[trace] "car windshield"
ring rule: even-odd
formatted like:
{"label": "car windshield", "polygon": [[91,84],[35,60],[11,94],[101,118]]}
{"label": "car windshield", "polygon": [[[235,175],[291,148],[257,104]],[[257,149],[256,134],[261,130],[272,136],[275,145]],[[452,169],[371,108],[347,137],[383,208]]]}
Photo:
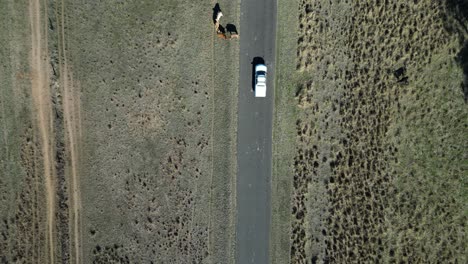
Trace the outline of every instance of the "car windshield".
{"label": "car windshield", "polygon": [[258,70],[257,75],[265,75],[265,71],[259,71]]}

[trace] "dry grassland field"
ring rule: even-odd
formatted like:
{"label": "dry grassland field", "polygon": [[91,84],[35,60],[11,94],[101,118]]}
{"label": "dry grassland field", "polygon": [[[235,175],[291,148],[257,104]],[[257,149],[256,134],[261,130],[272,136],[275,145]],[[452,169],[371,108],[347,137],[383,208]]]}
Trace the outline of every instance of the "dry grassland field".
{"label": "dry grassland field", "polygon": [[[142,1],[0,0],[0,263],[232,263],[234,254],[236,160],[235,156],[239,42],[216,38],[212,19],[215,2],[206,0],[192,1],[172,0]],[[239,1],[220,0],[219,4],[223,12],[222,24],[231,23],[239,26]]]}
{"label": "dry grassland field", "polygon": [[274,263],[467,263],[467,240],[468,112],[467,100],[468,74],[468,5],[466,1],[436,1],[426,0],[404,1],[321,1],[307,0],[291,1],[279,0],[278,24],[284,26],[278,29],[278,54],[274,142],[273,208],[271,254]]}
{"label": "dry grassland field", "polygon": [[[0,263],[235,263],[237,97],[239,73],[239,40],[224,40],[216,37],[213,24],[213,8],[218,2],[224,15],[221,23],[239,25],[240,0],[198,1],[170,0],[114,1],[0,0]],[[278,14],[274,127],[273,131],[272,220],[270,251],[270,263],[467,263],[468,89],[468,3],[463,0],[361,0],[278,0]]]}

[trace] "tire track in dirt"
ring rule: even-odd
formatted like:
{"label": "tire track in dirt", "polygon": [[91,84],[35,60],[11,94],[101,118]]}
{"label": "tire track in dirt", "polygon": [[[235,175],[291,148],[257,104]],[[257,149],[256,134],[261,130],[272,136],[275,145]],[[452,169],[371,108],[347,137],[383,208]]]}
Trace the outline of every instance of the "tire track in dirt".
{"label": "tire track in dirt", "polygon": [[80,219],[81,201],[79,187],[79,176],[78,165],[79,161],[78,156],[78,139],[80,127],[77,123],[76,117],[79,116],[76,104],[80,103],[76,101],[75,95],[72,89],[74,87],[73,79],[69,72],[68,65],[66,59],[63,68],[63,89],[64,95],[63,107],[66,126],[66,132],[68,139],[70,159],[70,170],[71,172],[70,187],[72,198],[71,210],[73,215],[73,231],[76,263],[80,263],[81,256],[80,247],[81,243],[80,225]]}
{"label": "tire track in dirt", "polygon": [[76,121],[76,117],[79,116],[76,104],[80,103],[76,101],[75,95],[72,90],[74,86],[73,79],[70,74],[66,60],[63,66],[63,86],[64,98],[63,105],[66,128],[66,132],[68,139],[70,159],[70,168],[71,174],[70,183],[70,187],[72,198],[71,208],[73,221],[73,230],[75,254],[75,259],[76,263],[80,263],[81,255],[81,233],[80,222],[81,201],[79,187],[79,176],[78,165],[79,161],[78,156],[78,137],[80,128]]}
{"label": "tire track in dirt", "polygon": [[79,93],[73,89],[80,86],[74,85],[72,74],[69,70],[68,61],[66,51],[64,6],[64,2],[62,0],[61,7],[61,53],[63,57],[62,63],[60,66],[60,72],[63,96],[63,110],[65,121],[65,127],[70,158],[70,173],[71,207],[72,219],[70,222],[72,225],[74,244],[75,263],[80,263],[81,257],[81,223],[80,219],[81,199],[79,189],[79,175],[78,168],[79,164],[78,153],[78,140],[81,134],[80,110]]}
{"label": "tire track in dirt", "polygon": [[55,242],[54,237],[54,233],[55,221],[54,217],[55,213],[55,195],[54,168],[54,162],[52,146],[52,114],[50,102],[50,94],[48,82],[48,75],[47,70],[48,60],[45,51],[47,47],[46,36],[43,37],[41,31],[41,13],[39,0],[33,0],[29,2],[29,15],[31,30],[31,42],[32,46],[31,55],[31,88],[37,124],[39,131],[39,136],[41,144],[43,161],[44,177],[45,182],[47,215],[46,219],[47,223],[47,244],[49,255],[49,262],[54,263]]}

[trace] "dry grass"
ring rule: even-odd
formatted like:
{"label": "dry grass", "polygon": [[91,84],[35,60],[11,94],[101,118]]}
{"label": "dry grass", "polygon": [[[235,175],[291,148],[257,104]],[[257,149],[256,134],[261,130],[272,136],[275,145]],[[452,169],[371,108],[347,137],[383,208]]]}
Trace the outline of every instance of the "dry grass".
{"label": "dry grass", "polygon": [[[467,110],[463,92],[460,86],[464,78],[457,57],[466,38],[466,20],[455,20],[446,5],[433,1],[371,3],[367,1],[326,2],[314,1],[299,1],[299,28],[295,79],[290,80],[297,83],[296,155],[291,163],[294,164],[292,196],[292,228],[290,254],[292,263],[311,263],[398,262],[415,263],[465,261],[466,184],[463,179],[466,169],[467,142],[466,131]],[[406,67],[406,73],[397,79],[393,73],[401,67]],[[408,83],[398,81],[407,76]]]}
{"label": "dry grass", "polygon": [[29,30],[28,5],[15,1],[0,1],[0,58],[2,62],[0,68],[0,238],[0,262],[21,263],[43,262],[48,261],[44,253],[46,249],[45,245],[46,239],[45,227],[36,224],[46,222],[44,178],[41,174],[42,165],[39,161],[41,151],[32,117],[31,83],[30,64],[30,48],[31,38]]}
{"label": "dry grass", "polygon": [[[238,76],[238,41],[226,42],[215,37],[211,19],[214,2],[165,1],[123,1],[48,1],[48,6],[41,6],[43,30],[48,34],[50,87],[53,116],[53,147],[57,184],[54,191],[57,198],[54,253],[56,261],[75,261],[80,253],[82,263],[150,263],[227,263],[233,260],[235,181],[235,138]],[[0,122],[1,161],[0,184],[1,206],[0,231],[3,236],[0,243],[0,260],[11,262],[31,262],[48,256],[45,242],[45,195],[40,146],[32,114],[28,63],[30,36],[27,14],[27,2],[7,1],[0,6],[2,20],[0,58],[8,63],[2,64],[0,74],[2,82]],[[227,22],[238,24],[238,1],[219,1]],[[72,173],[79,177],[81,204],[74,202]],[[71,170],[71,151],[76,159],[77,171]],[[71,114],[67,115],[66,98],[73,102]],[[70,135],[69,127],[82,128],[73,132],[73,141]],[[68,142],[74,142],[77,147],[72,151]]]}
{"label": "dry grass", "polygon": [[[231,146],[234,141],[235,117],[235,99],[237,61],[219,61],[220,57],[237,52],[237,42],[216,42],[211,21],[212,3],[208,1],[201,3],[188,3],[184,1],[146,1],[141,3],[69,4],[70,44],[75,73],[81,79],[86,150],[83,152],[87,177],[83,177],[84,220],[84,259],[126,258],[134,262],[152,260],[156,263],[224,262],[232,250],[229,231],[233,228],[228,221],[218,222],[220,214],[233,216],[231,193],[235,167],[227,166],[235,157]],[[224,6],[227,20],[237,21],[236,5]],[[112,252],[115,243],[118,248]]]}
{"label": "dry grass", "polygon": [[[273,136],[272,155],[272,173],[271,204],[272,212],[270,242],[270,259],[272,263],[282,264],[289,263],[290,257],[289,252],[290,250],[291,214],[290,215],[292,183],[291,178],[292,169],[291,158],[295,153],[295,126],[290,124],[296,119],[297,111],[295,107],[297,103],[294,97],[295,87],[295,63],[296,43],[297,33],[289,28],[298,28],[297,15],[290,10],[298,10],[298,3],[294,1],[284,0],[278,0],[277,15],[278,21],[276,47],[277,45],[276,60],[276,69]],[[288,25],[287,27],[278,25]]]}

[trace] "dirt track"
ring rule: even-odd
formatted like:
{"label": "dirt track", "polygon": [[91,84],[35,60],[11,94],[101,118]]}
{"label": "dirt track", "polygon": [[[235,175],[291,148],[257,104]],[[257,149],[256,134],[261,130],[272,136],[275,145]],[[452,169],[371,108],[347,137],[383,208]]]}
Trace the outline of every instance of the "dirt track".
{"label": "dirt track", "polygon": [[[68,140],[70,156],[71,177],[70,184],[72,199],[72,208],[73,230],[75,254],[75,259],[78,264],[81,258],[80,247],[80,221],[81,202],[79,187],[78,157],[77,148],[77,131],[80,128],[75,126],[74,120],[77,115],[76,103],[73,97],[71,89],[73,86],[73,80],[68,81],[68,77],[65,77],[63,82],[64,84],[64,101],[63,103]],[[63,69],[64,76],[68,76],[68,65],[64,63],[64,71]]]}
{"label": "dirt track", "polygon": [[81,201],[79,188],[78,155],[78,138],[81,131],[78,119],[79,121],[79,100],[75,100],[74,88],[78,87],[73,82],[73,78],[69,68],[66,51],[65,30],[64,5],[62,0],[61,33],[63,64],[61,67],[61,75],[63,86],[63,109],[65,120],[65,124],[66,134],[68,138],[68,145],[70,157],[70,167],[71,173],[70,182],[71,198],[72,202],[71,206],[72,215],[70,221],[72,221],[75,253],[75,262],[80,264],[81,256],[81,242],[80,227],[81,223],[80,219]]}
{"label": "dirt track", "polygon": [[80,216],[81,202],[79,187],[78,157],[77,142],[78,142],[79,126],[76,126],[75,119],[78,115],[77,112],[79,108],[77,106],[78,102],[75,101],[72,88],[74,87],[73,80],[69,72],[67,63],[66,62],[66,57],[64,57],[65,61],[63,68],[62,76],[64,76],[63,81],[63,89],[64,95],[63,108],[64,112],[70,157],[70,165],[71,175],[70,179],[71,199],[72,201],[71,208],[73,215],[72,214],[73,231],[75,254],[75,259],[78,264],[81,258],[80,247]]}
{"label": "dirt track", "polygon": [[43,164],[47,206],[47,245],[49,248],[49,259],[50,263],[54,263],[54,216],[55,212],[54,173],[54,160],[52,154],[52,137],[50,95],[49,91],[47,67],[48,61],[44,51],[47,46],[45,41],[47,37],[42,37],[41,30],[41,18],[40,5],[38,0],[30,2],[29,10],[31,29],[31,40],[32,44],[31,59],[31,83],[32,95],[36,110],[36,119],[40,134],[40,141],[42,149]]}
{"label": "dirt track", "polygon": [[[40,144],[42,148],[42,152],[47,208],[47,234],[48,258],[51,264],[55,262],[56,248],[60,245],[66,245],[73,243],[75,262],[79,263],[81,259],[80,211],[81,203],[79,188],[78,151],[78,144],[80,132],[80,126],[79,101],[76,100],[78,94],[74,90],[77,86],[73,83],[73,78],[68,65],[65,43],[65,26],[62,2],[62,10],[59,45],[60,63],[60,80],[54,80],[59,82],[61,88],[55,92],[51,90],[52,77],[48,73],[50,56],[47,43],[47,36],[41,33],[47,31],[47,18],[40,17],[46,12],[41,12],[41,5],[39,1],[32,1],[29,6],[32,48],[31,54],[31,80],[32,96],[34,101],[37,126],[40,134]],[[69,195],[69,210],[68,227],[59,227],[71,230],[73,238],[68,241],[60,241],[56,239],[57,231],[56,207],[60,202],[55,199],[58,191],[56,166],[58,161],[54,159],[59,150],[54,148],[59,132],[54,130],[54,122],[64,122],[65,152],[68,157],[66,179],[68,191],[65,195]],[[63,111],[63,120],[54,120],[52,112]],[[63,98],[62,105],[55,105],[53,98],[61,95]],[[69,252],[61,252],[61,254],[69,254]]]}

